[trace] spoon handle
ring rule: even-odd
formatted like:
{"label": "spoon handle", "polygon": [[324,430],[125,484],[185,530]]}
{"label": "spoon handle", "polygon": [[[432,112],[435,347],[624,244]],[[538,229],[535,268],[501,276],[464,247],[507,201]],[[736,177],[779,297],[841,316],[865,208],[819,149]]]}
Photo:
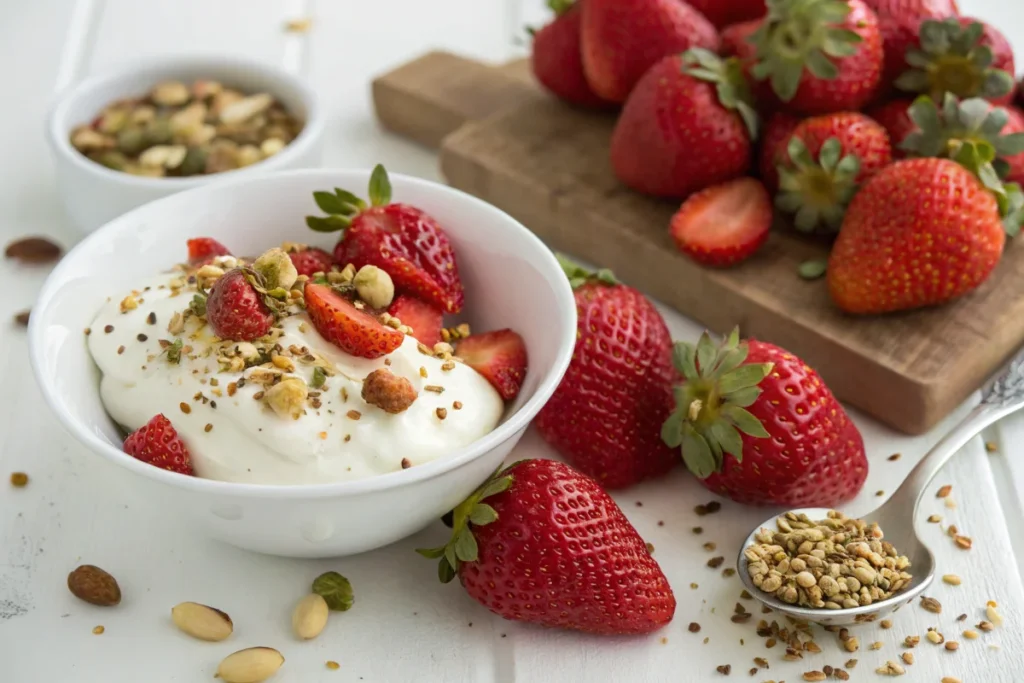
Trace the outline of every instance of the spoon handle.
{"label": "spoon handle", "polygon": [[950,458],[985,428],[1002,418],[1024,407],[1024,351],[1020,351],[995,380],[983,390],[981,402],[955,427],[943,439],[938,442],[918,464],[893,496],[893,507],[904,506],[915,513],[928,485]]}

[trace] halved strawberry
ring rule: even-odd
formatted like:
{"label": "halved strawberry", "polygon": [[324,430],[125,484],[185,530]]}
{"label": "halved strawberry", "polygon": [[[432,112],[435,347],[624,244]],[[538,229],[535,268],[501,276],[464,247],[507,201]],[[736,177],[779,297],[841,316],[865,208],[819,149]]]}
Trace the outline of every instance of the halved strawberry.
{"label": "halved strawberry", "polygon": [[404,336],[401,332],[381,324],[377,319],[365,311],[357,309],[351,302],[329,286],[309,283],[304,288],[306,309],[313,324],[323,337],[349,354],[370,359],[374,359],[395,351],[402,343]]}
{"label": "halved strawberry", "polygon": [[218,241],[209,237],[198,237],[187,240],[188,254],[189,263],[193,265],[198,265],[210,260],[217,256],[230,255],[230,250]]}
{"label": "halved strawberry", "polygon": [[194,475],[190,454],[187,448],[168,419],[162,414],[158,414],[145,425],[130,434],[123,442],[122,450],[137,459],[159,468],[190,476]]}
{"label": "halved strawberry", "polygon": [[333,263],[333,257],[322,249],[314,248],[309,248],[301,251],[291,252],[289,256],[299,275],[305,275],[311,277],[314,273],[321,272],[325,273],[329,271]]}
{"label": "halved strawberry", "polygon": [[398,295],[387,312],[397,318],[405,325],[412,328],[414,337],[423,344],[432,347],[441,341],[441,331],[443,324],[443,312],[434,306],[407,295]]}
{"label": "halved strawberry", "polygon": [[457,313],[462,309],[464,294],[453,249],[447,235],[433,218],[419,209],[410,205],[391,202],[391,186],[385,168],[378,164],[371,175],[369,188],[370,206],[350,192],[338,189],[333,192],[315,192],[314,197],[319,207],[330,215],[324,217],[308,216],[306,222],[310,228],[319,232],[344,232],[333,252],[336,263],[352,264],[357,268],[373,264],[389,274],[398,293],[407,293],[437,306],[448,313]]}
{"label": "halved strawberry", "polygon": [[750,178],[741,178],[697,192],[686,200],[671,220],[670,232],[679,249],[700,263],[716,266],[733,265],[751,256],[767,239],[773,216],[771,199],[760,181]]}
{"label": "halved strawberry", "polygon": [[527,371],[528,363],[526,346],[520,335],[509,329],[499,330],[470,336],[458,342],[456,353],[464,362],[486,378],[498,391],[504,400],[514,399],[519,393]]}

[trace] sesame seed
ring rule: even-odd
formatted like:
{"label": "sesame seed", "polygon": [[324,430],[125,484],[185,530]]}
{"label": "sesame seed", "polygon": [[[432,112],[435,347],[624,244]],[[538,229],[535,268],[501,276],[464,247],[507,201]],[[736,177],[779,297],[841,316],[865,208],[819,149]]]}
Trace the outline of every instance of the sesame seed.
{"label": "sesame seed", "polygon": [[144,342],[148,340],[148,336],[140,332],[137,336],[137,340],[140,342]]}
{"label": "sesame seed", "polygon": [[212,423],[207,423],[204,428],[204,431],[208,433],[209,432],[213,429],[213,427]]}
{"label": "sesame seed", "polygon": [[86,329],[85,327],[84,334],[87,336],[91,335],[92,330],[90,329],[92,328],[87,327]]}
{"label": "sesame seed", "polygon": [[901,453],[895,453],[891,455],[888,458],[889,461],[896,461],[900,459],[901,457]]}
{"label": "sesame seed", "polygon": [[337,662],[329,659],[326,663],[326,667],[331,670],[337,670],[340,668],[340,664]]}
{"label": "sesame seed", "polygon": [[179,405],[180,409],[183,413],[188,414],[191,412],[191,408],[187,403],[183,402],[182,401]]}
{"label": "sesame seed", "polygon": [[102,625],[97,625],[92,629],[92,633],[96,635],[99,635],[104,633],[106,628]]}
{"label": "sesame seed", "polygon": [[27,484],[29,479],[27,474],[22,472],[13,472],[10,477],[10,481],[12,486],[19,488],[25,487]]}
{"label": "sesame seed", "polygon": [[419,369],[419,373],[421,377],[425,378],[429,376],[428,375],[426,368],[421,366]]}
{"label": "sesame seed", "polygon": [[937,493],[937,498],[943,498],[948,497],[952,489],[952,485],[945,485],[940,487]]}
{"label": "sesame seed", "polygon": [[104,332],[108,334],[113,332],[114,330],[114,326],[109,324],[104,327]]}
{"label": "sesame seed", "polygon": [[123,354],[125,350],[125,346],[124,345],[120,345],[117,349],[117,353],[118,355],[122,355]]}
{"label": "sesame seed", "polygon": [[343,440],[343,441],[347,443],[348,442],[351,440],[351,436],[350,434],[346,434]]}
{"label": "sesame seed", "polygon": [[359,420],[361,416],[360,412],[356,410],[351,410],[347,412],[347,417],[353,420]]}
{"label": "sesame seed", "polygon": [[146,318],[146,322],[151,325],[153,325],[156,323],[157,319],[155,312],[150,312]]}

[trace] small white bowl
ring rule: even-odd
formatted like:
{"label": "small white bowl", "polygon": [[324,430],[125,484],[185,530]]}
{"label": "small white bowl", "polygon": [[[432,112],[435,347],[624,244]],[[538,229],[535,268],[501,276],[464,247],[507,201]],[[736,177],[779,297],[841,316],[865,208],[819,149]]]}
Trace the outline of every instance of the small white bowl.
{"label": "small white bowl", "polygon": [[[254,175],[273,171],[320,166],[324,119],[315,94],[301,79],[275,67],[255,61],[220,56],[163,58],[87,79],[62,92],[52,106],[46,122],[46,137],[54,157],[58,191],[70,219],[83,231],[90,232],[127,211],[153,200],[187,189],[229,178]],[[187,177],[149,178],[112,170],[89,159],[70,145],[70,134],[75,127],[92,121],[105,106],[119,99],[142,96],[158,83],[167,80],[181,80],[187,83],[197,79],[217,80],[247,93],[268,92],[305,123],[301,134],[280,152],[265,160],[241,169],[215,174]]]}
{"label": "small white bowl", "polygon": [[321,557],[349,555],[386,545],[418,531],[455,506],[501,464],[560,381],[573,353],[576,331],[575,303],[568,281],[549,249],[522,225],[497,208],[450,187],[393,174],[394,200],[413,204],[433,215],[452,239],[466,293],[465,319],[479,331],[510,327],[524,337],[530,362],[525,384],[500,425],[483,438],[445,458],[397,472],[356,481],[302,486],[273,486],[233,483],[183,476],[150,466],[123,453],[118,429],[105,412],[99,393],[99,372],[89,354],[83,333],[106,298],[142,278],[164,270],[185,256],[185,238],[208,234],[240,254],[254,254],[285,241],[306,242],[329,249],[336,237],[314,233],[304,226],[303,215],[317,212],[311,192],[340,186],[355,191],[367,187],[369,172],[348,170],[299,170],[258,177],[243,176],[155,201],[116,219],[89,236],[62,259],[45,284],[33,311],[29,330],[31,361],[44,397],[61,422],[82,445],[131,473],[122,484],[132,487],[143,504],[159,508],[164,519],[190,521],[197,532],[243,548],[282,556]]}

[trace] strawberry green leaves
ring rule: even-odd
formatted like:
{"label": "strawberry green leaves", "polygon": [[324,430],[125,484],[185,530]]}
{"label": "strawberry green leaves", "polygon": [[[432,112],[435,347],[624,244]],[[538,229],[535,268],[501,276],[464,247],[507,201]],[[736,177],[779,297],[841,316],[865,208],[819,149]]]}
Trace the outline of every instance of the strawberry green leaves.
{"label": "strawberry green leaves", "polygon": [[928,95],[936,101],[948,94],[961,98],[981,97],[987,99],[996,99],[1007,95],[1014,86],[1013,75],[992,66],[994,58],[991,48],[983,44],[984,25],[976,21],[962,26],[957,16],[942,20],[927,20],[921,23],[919,33],[920,47],[907,50],[906,61],[911,68],[896,80],[895,86],[904,91]]}
{"label": "strawberry green leaves", "polygon": [[567,277],[573,290],[575,290],[589,282],[598,283],[609,286],[614,286],[620,283],[610,269],[602,269],[595,271],[588,270],[579,264],[573,261],[563,254],[556,253],[555,256]]}
{"label": "strawberry green leaves", "polygon": [[662,426],[661,437],[668,446],[681,449],[684,462],[695,475],[703,479],[722,469],[725,453],[741,461],[743,454],[743,435],[759,438],[769,437],[763,425],[746,409],[756,401],[761,392],[757,385],[772,371],[772,363],[746,364],[748,346],[740,342],[738,328],[734,331],[718,346],[705,331],[696,345],[678,341],[673,350],[673,360],[677,370],[686,380],[675,388],[676,409]]}
{"label": "strawberry green leaves", "polygon": [[1010,168],[1005,159],[1024,152],[1024,133],[1002,134],[1008,122],[1008,111],[977,97],[961,101],[951,94],[945,93],[941,110],[929,96],[918,97],[907,112],[918,129],[907,136],[901,146],[912,156],[950,158],[973,173],[986,188],[996,197],[1007,233],[1013,237],[1019,232],[1024,216],[1024,197],[1018,184],[1003,182]]}
{"label": "strawberry green leaves", "polygon": [[846,209],[859,187],[857,180],[861,170],[861,161],[856,155],[844,153],[840,140],[833,136],[822,144],[816,160],[802,139],[794,134],[787,147],[787,159],[778,166],[780,190],[775,202],[778,209],[794,216],[794,225],[798,230],[809,233],[819,229],[834,233],[839,232]]}
{"label": "strawberry green leaves", "polygon": [[[757,63],[751,72],[758,81],[769,80],[774,91],[785,102],[790,102],[795,96],[806,68],[814,77],[825,80],[835,80],[839,74],[839,69],[833,60],[852,56],[863,39],[853,31],[839,27],[851,12],[850,6],[844,0],[768,0],[768,16],[751,38],[757,49]],[[807,27],[821,27],[811,31]]]}
{"label": "strawberry green leaves", "polygon": [[479,550],[470,525],[481,526],[492,523],[498,519],[498,514],[491,505],[481,502],[485,499],[505,491],[512,485],[513,479],[511,475],[502,475],[502,471],[498,471],[465,500],[454,509],[452,515],[452,534],[450,540],[443,546],[430,549],[417,549],[416,552],[429,559],[438,559],[438,578],[443,583],[448,583],[454,579],[462,562],[473,562],[477,560]]}
{"label": "strawberry green leaves", "polygon": [[[352,217],[366,209],[368,203],[351,192],[336,187],[333,192],[321,191],[314,191],[313,196],[317,206],[328,216],[306,216],[306,225],[314,231],[327,233],[342,231],[349,227]],[[383,206],[391,203],[392,189],[387,173],[383,166],[379,164],[373,170],[369,183],[369,196],[373,206]]]}
{"label": "strawberry green leaves", "polygon": [[742,119],[752,139],[756,139],[758,135],[759,121],[753,96],[739,59],[734,57],[724,60],[709,50],[701,48],[693,48],[684,53],[682,57],[684,73],[715,85],[719,102],[727,109],[737,112]]}

